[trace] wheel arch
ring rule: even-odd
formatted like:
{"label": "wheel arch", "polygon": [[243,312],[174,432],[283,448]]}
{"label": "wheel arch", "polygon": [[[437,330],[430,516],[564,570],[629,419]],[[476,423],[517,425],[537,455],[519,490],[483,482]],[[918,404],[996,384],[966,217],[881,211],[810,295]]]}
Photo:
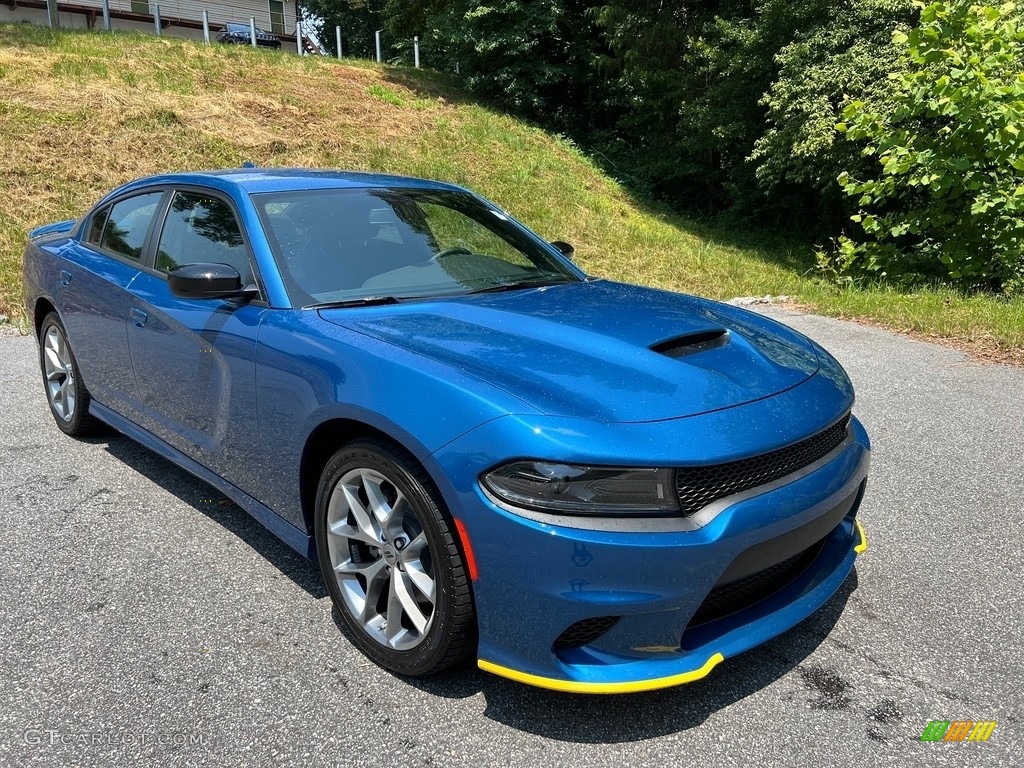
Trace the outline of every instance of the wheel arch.
{"label": "wheel arch", "polygon": [[447,507],[449,515],[454,516],[450,501],[450,494],[445,492],[445,484],[438,479],[437,466],[431,467],[431,462],[423,460],[430,453],[421,446],[413,446],[401,438],[367,422],[349,417],[334,417],[321,422],[311,431],[304,444],[299,465],[300,501],[304,525],[308,534],[313,535],[313,523],[318,486],[325,466],[337,450],[347,443],[366,438],[382,440],[404,453],[421,468],[430,479]]}
{"label": "wheel arch", "polygon": [[53,312],[57,312],[55,305],[46,296],[40,296],[36,301],[33,310],[33,315],[32,319],[35,336],[38,340],[41,330],[43,321],[47,315]]}

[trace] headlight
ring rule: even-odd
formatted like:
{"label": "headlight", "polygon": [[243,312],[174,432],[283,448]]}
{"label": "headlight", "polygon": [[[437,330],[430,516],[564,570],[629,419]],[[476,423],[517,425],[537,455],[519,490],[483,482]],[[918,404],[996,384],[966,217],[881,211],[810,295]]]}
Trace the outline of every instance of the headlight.
{"label": "headlight", "polygon": [[488,491],[500,500],[513,506],[564,514],[587,515],[663,515],[678,512],[673,470],[661,468],[624,468],[596,467],[535,461],[515,461],[484,474],[480,481]]}

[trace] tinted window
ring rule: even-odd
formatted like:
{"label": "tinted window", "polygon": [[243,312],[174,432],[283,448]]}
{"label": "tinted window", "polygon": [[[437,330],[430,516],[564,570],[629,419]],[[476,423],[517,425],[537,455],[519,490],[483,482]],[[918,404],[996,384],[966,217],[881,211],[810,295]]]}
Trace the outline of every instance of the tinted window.
{"label": "tinted window", "polygon": [[135,260],[141,259],[145,238],[157,207],[162,197],[162,192],[153,192],[122,200],[113,205],[102,231],[101,247]]}
{"label": "tinted window", "polygon": [[251,274],[246,250],[237,220],[230,206],[220,199],[206,195],[188,192],[177,192],[172,201],[160,239],[156,263],[156,269],[167,272],[181,265],[197,263],[221,263],[230,265],[238,271],[244,283],[251,283]]}
{"label": "tinted window", "polygon": [[87,238],[87,242],[97,245],[101,243],[104,225],[110,210],[108,206],[96,212],[92,218]]}

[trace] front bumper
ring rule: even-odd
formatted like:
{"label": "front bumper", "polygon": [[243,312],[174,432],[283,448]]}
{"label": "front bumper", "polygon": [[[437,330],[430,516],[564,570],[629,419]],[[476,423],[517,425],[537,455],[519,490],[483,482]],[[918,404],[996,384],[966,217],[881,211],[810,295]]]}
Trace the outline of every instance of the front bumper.
{"label": "front bumper", "polygon": [[859,521],[852,519],[855,542],[851,550],[847,545],[847,520],[818,555],[827,559],[815,566],[816,575],[806,571],[804,576],[755,606],[752,615],[735,616],[732,630],[717,635],[717,629],[705,626],[707,641],[695,648],[674,650],[671,657],[625,660],[598,653],[590,653],[591,659],[584,665],[566,665],[566,676],[557,678],[534,674],[498,664],[481,657],[477,660],[480,668],[498,675],[534,686],[565,692],[600,694],[640,692],[690,683],[705,677],[722,661],[760,644],[790,628],[821,606],[843,583],[853,566],[855,556],[867,550],[867,537]]}
{"label": "front bumper", "polygon": [[[855,418],[850,427],[853,439],[825,463],[812,471],[726,506],[701,529],[686,531],[600,531],[558,526],[524,518],[496,506],[474,483],[475,499],[460,493],[462,503],[453,510],[468,533],[480,573],[474,589],[480,632],[478,664],[483,669],[521,682],[557,690],[587,693],[631,692],[667,687],[701,679],[722,661],[774,638],[814,612],[835,593],[851,571],[856,556],[866,548],[866,539],[856,517],[866,483],[870,452],[864,429]],[[706,602],[717,586],[746,559],[769,565],[785,560],[796,564],[754,598],[708,613]],[[598,618],[610,620],[611,627],[581,645],[560,648],[556,642],[569,627]],[[795,556],[790,545],[797,540],[801,549]],[[760,571],[742,576],[757,580]],[[807,547],[807,531],[814,532]]]}

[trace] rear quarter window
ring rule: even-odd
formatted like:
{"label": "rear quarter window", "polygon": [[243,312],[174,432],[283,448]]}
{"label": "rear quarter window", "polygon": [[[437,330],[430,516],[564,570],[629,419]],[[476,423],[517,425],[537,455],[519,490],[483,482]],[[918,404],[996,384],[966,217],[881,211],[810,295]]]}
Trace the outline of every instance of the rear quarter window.
{"label": "rear quarter window", "polygon": [[91,219],[87,236],[87,242],[94,245],[99,246],[102,239],[103,229],[107,219],[110,209],[109,205],[94,213]]}

